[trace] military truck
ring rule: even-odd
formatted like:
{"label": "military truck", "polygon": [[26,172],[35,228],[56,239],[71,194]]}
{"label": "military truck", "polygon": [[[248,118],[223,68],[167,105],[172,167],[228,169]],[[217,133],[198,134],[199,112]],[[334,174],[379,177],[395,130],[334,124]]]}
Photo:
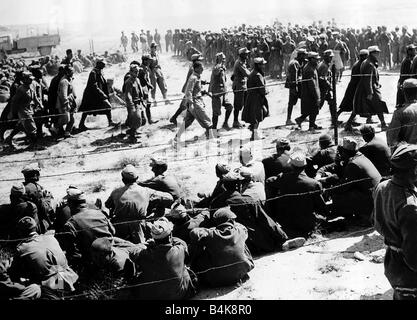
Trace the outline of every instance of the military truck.
{"label": "military truck", "polygon": [[50,55],[53,48],[60,44],[60,34],[45,34],[36,36],[32,36],[20,38],[13,39],[12,34],[10,33],[0,33],[0,50],[4,50],[8,54],[14,54],[27,52],[31,53],[38,52],[41,56]]}

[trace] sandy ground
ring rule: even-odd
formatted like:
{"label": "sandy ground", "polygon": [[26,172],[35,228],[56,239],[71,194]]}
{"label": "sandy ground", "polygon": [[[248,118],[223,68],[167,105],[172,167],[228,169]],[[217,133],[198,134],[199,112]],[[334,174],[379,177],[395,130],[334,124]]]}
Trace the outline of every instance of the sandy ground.
{"label": "sandy ground", "polygon": [[[69,184],[74,184],[85,190],[92,201],[98,198],[106,200],[113,188],[121,185],[120,168],[127,163],[133,163],[138,167],[141,180],[152,176],[149,166],[149,158],[156,155],[169,161],[169,172],[175,174],[190,197],[195,197],[198,192],[210,192],[216,183],[213,166],[220,160],[237,162],[237,150],[241,144],[251,144],[255,158],[260,159],[273,153],[275,138],[286,137],[292,141],[293,149],[311,150],[316,148],[319,135],[327,130],[312,134],[305,131],[294,131],[289,127],[277,127],[285,122],[288,91],[283,85],[269,86],[269,99],[271,114],[262,124],[265,140],[249,142],[250,132],[246,129],[221,133],[219,139],[208,142],[203,139],[204,131],[196,122],[186,134],[186,148],[174,149],[169,142],[174,136],[176,129],[168,120],[178,107],[180,101],[173,101],[172,105],[159,104],[152,110],[154,119],[161,119],[157,124],[141,128],[141,137],[137,144],[129,144],[119,128],[108,128],[105,116],[89,117],[86,124],[92,129],[65,140],[57,141],[46,137],[46,150],[34,152],[25,151],[23,140],[17,140],[18,150],[12,154],[3,149],[0,156],[0,167],[0,180],[9,179],[21,180],[21,168],[33,158],[46,158],[38,161],[42,169],[41,175],[61,175],[56,177],[41,177],[41,184],[53,193],[57,200],[63,197]],[[320,237],[310,240],[311,244],[299,249],[256,258],[255,267],[250,273],[250,279],[239,286],[212,290],[204,290],[195,298],[200,299],[391,299],[390,287],[383,273],[382,257],[384,253],[383,241],[376,232],[359,233],[349,236],[348,232],[333,234],[328,238]],[[164,53],[161,57],[161,64],[168,86],[168,95],[172,100],[181,98],[180,91],[188,69],[188,63]],[[382,93],[392,113],[394,107],[397,76],[381,77]],[[128,68],[128,64],[112,65],[105,69],[105,76],[114,78],[116,87],[121,87],[123,76]],[[88,72],[76,75],[74,86],[80,101],[88,76]],[[0,203],[7,203],[12,181],[0,181]],[[326,128],[330,126],[328,106],[324,106],[319,116],[318,124]],[[350,78],[345,76],[338,86],[337,99],[340,103]],[[114,109],[114,120],[124,122],[126,115],[125,109]],[[202,79],[210,80],[210,68],[205,69]],[[102,170],[94,173],[64,174],[76,171],[85,171]],[[211,104],[208,96],[205,102],[211,115]],[[295,107],[293,118],[300,113],[299,104]],[[355,252],[363,253],[360,259],[354,257]],[[344,129],[339,129],[340,138],[345,135]],[[349,114],[342,114],[341,119],[346,120]],[[269,78],[268,85],[278,82]],[[158,88],[157,99],[163,100]],[[76,114],[76,126],[81,117]],[[307,130],[309,124],[305,123],[302,129]],[[360,135],[356,133],[356,138],[362,143]],[[95,155],[87,155],[92,152],[103,152]],[[140,57],[129,56],[129,61]],[[392,115],[387,115],[388,123]],[[316,240],[326,240],[316,244]]]}

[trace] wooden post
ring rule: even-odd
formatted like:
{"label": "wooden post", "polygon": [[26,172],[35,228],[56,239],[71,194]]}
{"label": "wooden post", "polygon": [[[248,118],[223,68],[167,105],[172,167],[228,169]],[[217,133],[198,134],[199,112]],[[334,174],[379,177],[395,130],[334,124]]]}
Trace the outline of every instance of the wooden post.
{"label": "wooden post", "polygon": [[337,108],[336,89],[336,68],[334,63],[332,66],[332,90],[333,94],[331,106],[332,123],[334,131],[334,141],[337,146],[338,144],[338,133],[337,114],[336,116]]}

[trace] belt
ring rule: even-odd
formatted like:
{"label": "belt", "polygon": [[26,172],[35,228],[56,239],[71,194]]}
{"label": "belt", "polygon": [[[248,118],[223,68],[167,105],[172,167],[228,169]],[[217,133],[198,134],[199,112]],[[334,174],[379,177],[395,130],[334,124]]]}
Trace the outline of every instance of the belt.
{"label": "belt", "polygon": [[398,252],[398,253],[402,253],[404,251],[402,249],[391,245],[387,246],[392,250]]}

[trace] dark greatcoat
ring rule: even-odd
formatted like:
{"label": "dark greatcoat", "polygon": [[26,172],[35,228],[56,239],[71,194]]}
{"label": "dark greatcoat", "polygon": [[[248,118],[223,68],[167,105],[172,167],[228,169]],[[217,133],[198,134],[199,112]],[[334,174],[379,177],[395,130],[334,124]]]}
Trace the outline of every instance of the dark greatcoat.
{"label": "dark greatcoat", "polygon": [[150,243],[146,250],[142,250],[139,254],[132,257],[137,267],[141,272],[136,281],[138,286],[132,288],[135,299],[142,299],[177,300],[191,298],[195,293],[195,276],[191,277],[186,264],[189,258],[187,245],[183,240],[173,237],[171,241],[165,244]]}
{"label": "dark greatcoat", "polygon": [[[260,72],[253,70],[250,74],[247,81],[247,96],[244,108],[242,112],[242,120],[246,122],[246,123],[255,124],[262,122],[264,118],[268,116],[269,113],[267,100],[266,98],[265,81],[264,77]],[[255,87],[258,89],[249,89]]]}
{"label": "dark greatcoat", "polygon": [[318,78],[317,68],[309,62],[304,66],[302,74],[302,80],[312,79],[309,81],[303,81],[301,84],[301,115],[316,115],[319,113],[320,93]]}
{"label": "dark greatcoat", "polygon": [[[199,280],[209,286],[214,287],[233,285],[246,276],[248,272],[254,268],[253,260],[250,252],[245,243],[248,236],[248,232],[246,228],[240,224],[232,221],[229,221],[212,228],[196,228],[190,232],[191,243],[190,244],[190,253],[192,261],[191,266],[197,272],[210,270],[199,275]],[[222,267],[222,269],[213,269],[217,267]]]}
{"label": "dark greatcoat", "polygon": [[280,251],[282,245],[288,238],[285,232],[281,228],[281,226],[272,219],[265,211],[260,201],[255,201],[252,197],[240,195],[238,192],[234,192],[227,197],[226,203],[237,216],[236,221],[246,227],[248,231],[248,238],[246,243],[250,251],[254,254],[259,254]]}
{"label": "dark greatcoat", "polygon": [[[101,73],[98,69],[94,68],[90,73],[79,110],[79,112],[83,112],[89,114],[95,115],[102,114],[106,114],[110,110],[109,106],[103,103],[104,100],[108,99],[109,95],[107,83],[105,79]],[[98,109],[107,109],[109,110],[97,111],[90,111]]]}
{"label": "dark greatcoat", "polygon": [[398,108],[403,106],[405,102],[405,97],[404,97],[402,89],[400,87],[406,79],[411,78],[411,76],[405,76],[403,75],[408,75],[413,73],[412,70],[412,66],[414,66],[413,62],[410,58],[406,57],[401,63],[400,72],[400,77],[398,83],[397,93],[396,98],[396,107]]}
{"label": "dark greatcoat", "polygon": [[[381,113],[388,113],[387,104],[382,100],[379,81],[379,74],[377,69],[378,65],[377,61],[371,56],[361,63],[360,73],[365,76],[360,76],[360,81],[357,88],[354,98],[354,112],[362,117],[368,117],[369,115],[373,115]],[[367,96],[372,94],[372,101],[367,100]]]}
{"label": "dark greatcoat", "polygon": [[351,74],[351,79],[346,89],[344,97],[338,109],[342,112],[351,112],[353,109],[353,102],[356,90],[360,80],[360,76],[354,76],[360,74],[360,69],[362,61],[358,60],[359,61],[356,61],[352,67]]}
{"label": "dark greatcoat", "polygon": [[[293,172],[281,174],[276,180],[270,183],[270,187],[275,189],[276,193],[272,196],[283,196],[272,201],[270,207],[272,210],[270,213],[282,226],[290,238],[295,237],[306,237],[314,230],[316,226],[321,220],[317,215],[327,216],[327,209],[322,194],[322,187],[319,182],[309,177],[303,172]],[[307,193],[310,192],[312,193],[299,196],[284,197],[284,195],[303,193]]]}

